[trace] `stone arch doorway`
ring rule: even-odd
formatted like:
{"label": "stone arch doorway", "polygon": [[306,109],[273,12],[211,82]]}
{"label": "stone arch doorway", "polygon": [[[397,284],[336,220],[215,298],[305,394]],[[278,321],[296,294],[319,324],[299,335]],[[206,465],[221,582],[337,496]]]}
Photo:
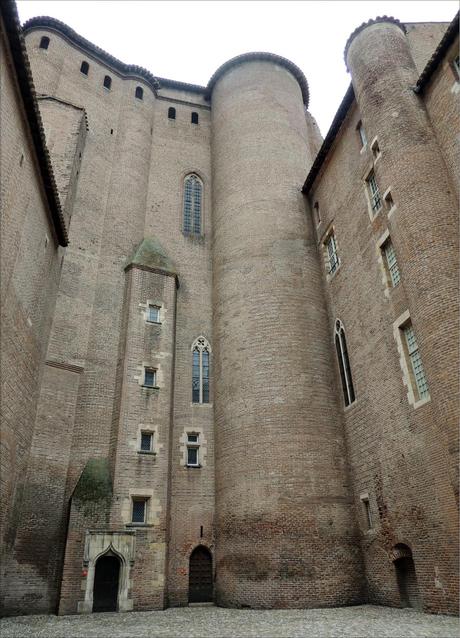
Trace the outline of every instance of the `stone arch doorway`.
{"label": "stone arch doorway", "polygon": [[118,598],[120,574],[120,569],[121,565],[120,560],[114,553],[110,552],[103,555],[97,560],[95,567],[93,593],[93,612],[104,612],[117,611],[118,607]]}
{"label": "stone arch doorway", "polygon": [[201,545],[194,549],[190,556],[189,567],[189,603],[204,602],[213,602],[213,586],[212,557],[211,552],[205,547]]}
{"label": "stone arch doorway", "polygon": [[393,561],[396,573],[396,577],[400,596],[401,606],[408,607],[420,610],[422,606],[419,594],[415,568],[411,548],[403,544],[397,544],[393,550]]}

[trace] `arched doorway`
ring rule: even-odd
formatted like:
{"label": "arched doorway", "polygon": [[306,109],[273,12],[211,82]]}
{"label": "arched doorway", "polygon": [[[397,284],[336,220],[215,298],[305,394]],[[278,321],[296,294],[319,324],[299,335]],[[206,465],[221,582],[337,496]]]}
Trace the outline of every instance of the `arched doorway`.
{"label": "arched doorway", "polygon": [[411,550],[407,545],[401,544],[397,544],[393,551],[393,557],[401,604],[402,607],[408,607],[416,609],[421,609],[421,603],[419,595],[418,587],[414,563]]}
{"label": "arched doorway", "polygon": [[105,554],[96,561],[95,571],[93,593],[93,612],[104,612],[117,611],[120,569],[120,559],[115,554]]}
{"label": "arched doorway", "polygon": [[213,602],[213,585],[212,562],[212,556],[209,550],[203,546],[199,546],[195,548],[190,557],[189,568],[189,603],[202,602]]}

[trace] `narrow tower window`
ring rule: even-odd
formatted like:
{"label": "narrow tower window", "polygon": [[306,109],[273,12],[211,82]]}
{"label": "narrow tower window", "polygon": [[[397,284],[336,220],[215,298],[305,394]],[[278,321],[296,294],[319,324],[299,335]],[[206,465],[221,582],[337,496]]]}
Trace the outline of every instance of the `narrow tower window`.
{"label": "narrow tower window", "polygon": [[190,174],[185,178],[184,187],[183,229],[184,233],[188,234],[201,235],[202,197],[202,183],[198,176],[194,174]]}
{"label": "narrow tower window", "polygon": [[85,75],[88,75],[89,71],[89,65],[87,61],[82,61],[80,69],[81,73]]}
{"label": "narrow tower window", "polygon": [[143,88],[139,86],[137,86],[135,90],[135,98],[140,99],[138,100],[143,100]]}
{"label": "narrow tower window", "polygon": [[382,205],[381,197],[378,185],[376,180],[374,171],[372,170],[369,174],[366,180],[370,201],[373,216],[374,214],[375,216],[380,209]]}
{"label": "narrow tower window", "polygon": [[365,147],[367,143],[367,139],[364,127],[363,126],[361,121],[359,121],[357,126],[357,130],[361,144],[362,147]]}
{"label": "narrow tower window", "polygon": [[174,120],[176,119],[176,109],[173,107],[169,107],[168,110],[168,118]]}
{"label": "narrow tower window", "polygon": [[407,356],[410,362],[410,374],[414,392],[418,400],[425,399],[429,397],[428,383],[426,378],[416,337],[411,321],[410,321],[403,326],[402,330],[404,334]]}
{"label": "narrow tower window", "polygon": [[132,503],[132,515],[131,519],[133,523],[145,523],[147,518],[147,500],[149,499],[143,498],[133,498]]}
{"label": "narrow tower window", "polygon": [[199,337],[194,343],[192,347],[192,402],[198,404],[209,403],[209,362],[210,346],[207,340],[203,337]]}
{"label": "narrow tower window", "polygon": [[46,36],[42,36],[42,37],[40,41],[39,48],[44,49],[48,49],[50,41],[50,38]]}
{"label": "narrow tower window", "polygon": [[394,248],[390,238],[382,245],[382,250],[384,257],[385,264],[387,272],[387,276],[390,282],[392,287],[394,287],[398,285],[401,279],[398,265]]}
{"label": "narrow tower window", "polygon": [[340,372],[341,379],[345,405],[346,407],[355,401],[355,395],[351,372],[350,364],[348,354],[345,333],[343,325],[340,320],[337,320],[335,326],[335,341],[336,349]]}
{"label": "narrow tower window", "polygon": [[324,244],[326,255],[327,266],[328,274],[331,275],[335,273],[339,266],[340,262],[337,250],[337,244],[335,235],[333,231],[330,232],[325,241]]}
{"label": "narrow tower window", "polygon": [[199,116],[197,112],[192,112],[191,115],[191,123],[194,124],[198,124],[199,122]]}
{"label": "narrow tower window", "polygon": [[187,433],[187,466],[192,467],[200,467],[199,450],[200,446],[199,437],[199,433]]}
{"label": "narrow tower window", "polygon": [[112,80],[110,76],[106,75],[104,78],[103,85],[106,89],[110,90],[111,88]]}

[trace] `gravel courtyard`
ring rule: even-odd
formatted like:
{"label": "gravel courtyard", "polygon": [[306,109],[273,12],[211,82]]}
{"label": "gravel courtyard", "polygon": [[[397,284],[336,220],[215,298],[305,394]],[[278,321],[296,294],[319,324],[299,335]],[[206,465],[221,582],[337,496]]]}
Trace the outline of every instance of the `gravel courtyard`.
{"label": "gravel courtyard", "polygon": [[396,637],[400,638],[417,637],[459,638],[460,623],[457,618],[424,614],[409,610],[365,605],[345,608],[302,610],[240,610],[211,607],[176,608],[163,611],[97,614],[86,616],[26,616],[7,618],[0,621],[0,634],[2,638],[20,638],[24,637],[63,638],[91,637],[104,638],[128,637],[199,638],[253,638],[266,637],[275,638],[358,637],[369,638]]}

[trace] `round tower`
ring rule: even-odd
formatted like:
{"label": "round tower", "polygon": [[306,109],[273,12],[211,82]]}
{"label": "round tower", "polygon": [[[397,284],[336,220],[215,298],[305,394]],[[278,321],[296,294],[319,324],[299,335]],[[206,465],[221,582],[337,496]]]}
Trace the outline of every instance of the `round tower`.
{"label": "round tower", "polygon": [[[395,306],[395,330],[405,327],[397,322],[407,320],[409,315],[415,332],[428,384],[429,400],[412,399],[418,430],[425,432],[432,450],[432,458],[440,461],[431,471],[436,478],[444,516],[442,523],[433,514],[432,529],[438,540],[437,556],[425,559],[419,578],[426,581],[426,592],[431,591],[434,566],[442,563],[442,581],[449,584],[451,600],[446,597],[447,610],[455,609],[456,603],[451,602],[458,594],[456,567],[458,560],[450,539],[456,535],[457,511],[455,498],[458,449],[458,378],[459,360],[458,337],[458,206],[445,164],[422,97],[417,95],[415,87],[419,75],[411,55],[404,27],[396,20],[385,16],[361,25],[350,37],[344,50],[362,120],[369,140],[377,137],[381,156],[374,166],[381,193],[390,190],[393,206],[387,217],[391,240],[394,245],[408,307]],[[430,603],[426,593],[425,606]],[[448,489],[449,479],[453,490]]]}
{"label": "round tower", "polygon": [[216,592],[218,604],[226,606],[275,607],[326,606],[360,601],[361,567],[349,497],[344,445],[333,385],[334,376],[316,244],[305,211],[301,188],[305,177],[308,155],[305,109],[309,92],[303,73],[289,61],[271,54],[247,54],[224,64],[211,79],[207,89],[212,96],[214,368],[216,429]]}

